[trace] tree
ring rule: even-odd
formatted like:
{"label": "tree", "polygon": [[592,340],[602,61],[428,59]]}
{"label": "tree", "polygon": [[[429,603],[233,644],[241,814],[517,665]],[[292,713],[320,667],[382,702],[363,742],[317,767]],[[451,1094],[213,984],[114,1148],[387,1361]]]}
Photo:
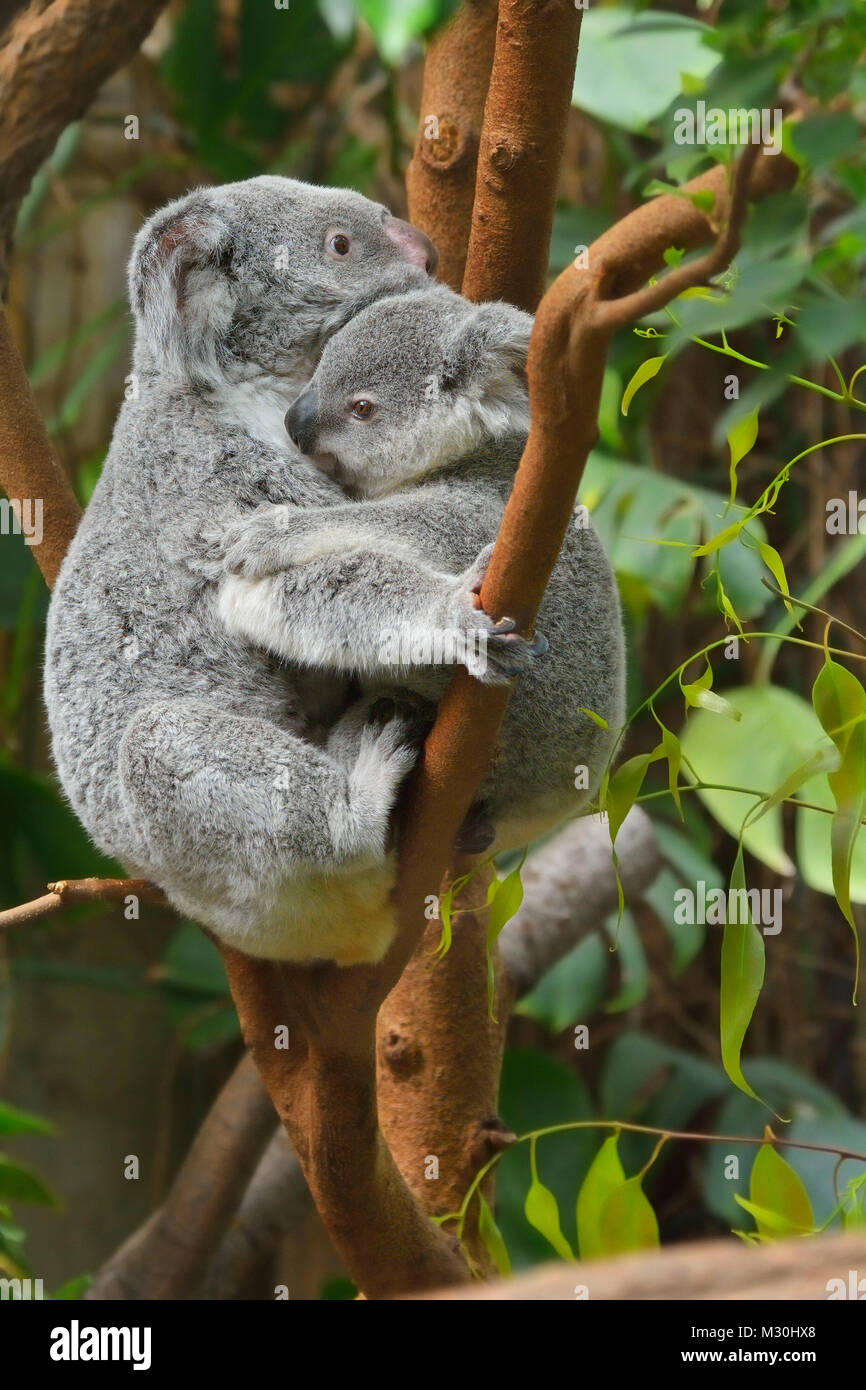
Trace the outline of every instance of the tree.
{"label": "tree", "polygon": [[[452,860],[453,840],[493,750],[509,692],[482,686],[461,672],[443,699],[400,821],[396,941],[380,967],[302,969],[249,960],[221,946],[249,1056],[225,1088],[163,1208],[105,1270],[96,1290],[118,1296],[183,1296],[201,1279],[271,1133],[271,1107],[277,1110],[322,1219],[354,1280],[369,1298],[467,1283],[473,1266],[489,1272],[491,1241],[477,1227],[482,1204],[472,1204],[459,1247],[452,1229],[429,1220],[457,1210],[479,1169],[512,1138],[495,1113],[504,1029],[515,994],[578,938],[582,920],[575,907],[591,880],[605,902],[616,902],[617,882],[595,853],[586,859],[586,877],[572,878],[569,932],[544,896],[559,864],[588,844],[586,827],[568,827],[529,862],[524,905],[494,946],[495,1009],[488,1013],[487,880],[477,872],[453,903],[460,915],[450,952],[434,965],[440,926],[423,911],[429,898],[473,866]],[[537,313],[529,364],[532,429],[480,598],[493,618],[509,613],[529,633],[572,511],[586,458],[595,440],[606,353],[614,334],[724,271],[735,253],[748,200],[792,186],[795,164],[748,144],[733,169],[720,166],[631,212],[601,237],[544,293],[556,188],[583,13],[569,0],[498,0],[467,0],[429,45],[416,151],[407,178],[411,215],[440,245],[443,278],[475,301],[501,297]],[[160,5],[140,7],[134,22],[125,7],[58,0],[33,4],[15,18],[0,57],[0,71],[23,39],[65,74],[74,68],[82,80],[54,85],[47,105],[25,65],[5,80],[12,99],[2,105],[29,137],[14,141],[0,120],[0,158],[13,170],[4,226],[37,164],[104,75],[134,49]],[[37,554],[50,585],[77,522],[78,507],[46,439],[5,321],[0,327],[0,447],[8,495],[44,497],[46,542]],[[638,815],[618,849],[626,884],[642,887],[655,868],[651,836]],[[62,906],[72,895],[120,890],[60,883],[43,903],[7,915],[7,921]],[[100,62],[79,66],[97,7],[106,27]],[[709,245],[710,250],[663,273],[670,247],[685,253]],[[168,1228],[185,1232],[183,1248],[169,1251],[163,1239]],[[438,1159],[439,1181],[424,1177],[429,1155]],[[275,1048],[276,1031],[288,1027],[291,1047]]]}

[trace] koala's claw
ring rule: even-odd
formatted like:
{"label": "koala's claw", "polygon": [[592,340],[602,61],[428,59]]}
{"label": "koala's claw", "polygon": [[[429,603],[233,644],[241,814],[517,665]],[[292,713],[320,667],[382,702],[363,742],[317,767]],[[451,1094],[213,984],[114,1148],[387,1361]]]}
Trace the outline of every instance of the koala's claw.
{"label": "koala's claw", "polygon": [[528,670],[534,660],[548,650],[549,644],[545,636],[537,631],[531,641],[516,631],[516,622],[510,618],[506,618],[491,626],[487,636],[486,652],[487,660],[486,671],[474,673],[484,682],[495,684],[506,683]]}

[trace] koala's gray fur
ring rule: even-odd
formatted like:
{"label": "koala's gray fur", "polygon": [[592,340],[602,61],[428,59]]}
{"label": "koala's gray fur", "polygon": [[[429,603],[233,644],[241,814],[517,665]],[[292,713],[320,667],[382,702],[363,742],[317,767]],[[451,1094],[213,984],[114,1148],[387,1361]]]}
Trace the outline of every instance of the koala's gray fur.
{"label": "koala's gray fur", "polygon": [[[107,461],[53,593],[47,631],[45,693],[57,767],[69,801],[99,847],[163,888],[176,906],[249,954],[288,959],[377,960],[391,937],[385,860],[388,817],[400,782],[416,757],[405,718],[369,719],[366,705],[349,705],[346,678],[287,672],[224,628],[215,603],[222,570],[209,559],[203,536],[214,515],[234,519],[264,502],[322,509],[344,502],[343,492],[294,449],[282,425],[286,404],[307,380],[329,335],[376,297],[427,284],[430,242],[358,194],[265,177],[191,194],[154,215],[137,239],[130,267],[130,295],[136,319],[133,395],[121,409]],[[311,712],[324,724],[341,715],[327,737],[314,742]]]}
{"label": "koala's gray fur", "polygon": [[[499,631],[473,603],[526,439],[528,403],[525,369],[531,318],[505,304],[474,305],[440,285],[421,292],[379,301],[353,318],[327,345],[310,385],[286,415],[296,442],[361,500],[322,510],[266,506],[229,528],[221,541],[228,573],[219,604],[228,630],[295,664],[360,675],[368,686],[404,685],[433,699],[441,693],[450,672],[430,670],[431,634],[451,629],[469,640],[480,628],[487,637],[487,662],[463,661],[482,680],[503,681],[520,672],[504,724],[499,757],[480,792],[484,813],[495,824],[497,847],[521,843],[579,810],[596,789],[624,712],[624,646],[617,588],[604,549],[586,514],[570,527],[539,614],[538,627],[550,643],[547,654],[534,661],[527,641]],[[375,408],[369,419],[354,418],[358,401]],[[401,629],[405,642],[389,647],[387,634]],[[586,786],[576,791],[575,771],[586,767]],[[608,721],[607,732],[586,715],[586,708]]]}

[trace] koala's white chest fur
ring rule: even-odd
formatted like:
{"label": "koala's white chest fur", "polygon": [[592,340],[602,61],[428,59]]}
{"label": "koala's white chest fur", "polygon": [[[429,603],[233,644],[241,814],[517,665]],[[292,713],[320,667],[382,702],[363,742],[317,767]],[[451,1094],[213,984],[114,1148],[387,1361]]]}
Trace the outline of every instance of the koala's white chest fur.
{"label": "koala's white chest fur", "polygon": [[217,398],[218,411],[227,425],[241,428],[251,436],[274,448],[292,453],[293,449],[286,431],[284,420],[287,409],[299,391],[300,385],[290,380],[265,376],[256,377],[236,382],[227,382],[220,387]]}

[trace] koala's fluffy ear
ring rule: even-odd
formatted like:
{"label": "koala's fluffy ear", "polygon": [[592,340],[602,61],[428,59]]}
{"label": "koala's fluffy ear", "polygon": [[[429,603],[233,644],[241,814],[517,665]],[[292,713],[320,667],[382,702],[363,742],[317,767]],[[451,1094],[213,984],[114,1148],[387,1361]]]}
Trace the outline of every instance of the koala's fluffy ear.
{"label": "koala's fluffy ear", "polygon": [[231,322],[235,299],[232,265],[232,233],[226,222],[206,200],[193,196],[167,208],[145,225],[136,239],[129,267],[129,292],[143,341],[161,360],[183,375],[207,379],[216,369],[216,346]]}
{"label": "koala's fluffy ear", "polygon": [[533,320],[530,315],[504,303],[491,303],[478,306],[457,328],[443,365],[440,384],[443,390],[463,391],[475,386],[488,390],[497,380],[514,384],[515,377],[524,382],[529,343]]}

